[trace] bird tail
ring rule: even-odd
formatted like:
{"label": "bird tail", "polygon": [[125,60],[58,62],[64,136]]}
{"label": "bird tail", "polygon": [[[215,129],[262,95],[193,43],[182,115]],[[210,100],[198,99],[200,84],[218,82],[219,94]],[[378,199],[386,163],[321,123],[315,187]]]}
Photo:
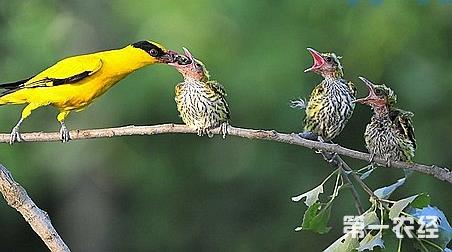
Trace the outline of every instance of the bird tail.
{"label": "bird tail", "polygon": [[305,99],[299,98],[300,99],[292,100],[290,102],[290,107],[293,108],[302,110],[306,109],[306,104],[307,104]]}
{"label": "bird tail", "polygon": [[4,105],[8,103],[4,98],[3,100],[3,94],[0,94],[0,106]]}
{"label": "bird tail", "polygon": [[4,96],[8,94],[12,93],[21,88],[25,86],[24,85],[27,81],[31,79],[32,77],[27,79],[16,81],[17,82],[1,83],[0,85],[0,89],[4,89],[0,92],[0,105],[3,105],[7,103],[7,101],[5,101],[1,98]]}

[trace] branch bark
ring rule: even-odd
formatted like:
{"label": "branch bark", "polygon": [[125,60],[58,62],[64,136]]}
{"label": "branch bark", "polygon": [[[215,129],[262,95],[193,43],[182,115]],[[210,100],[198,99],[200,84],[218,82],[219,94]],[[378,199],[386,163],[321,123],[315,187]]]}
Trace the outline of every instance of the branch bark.
{"label": "branch bark", "polygon": [[[337,154],[350,157],[354,159],[362,160],[370,162],[371,158],[370,154],[346,148],[336,144],[325,143],[303,139],[293,133],[289,134],[277,132],[273,130],[261,130],[240,128],[229,126],[228,130],[230,135],[251,139],[256,139],[274,141],[282,143],[301,146],[311,149],[337,153]],[[197,133],[185,125],[171,124],[160,124],[162,125],[144,126],[127,126],[123,127],[99,129],[81,130],[74,130],[70,132],[71,140],[77,140],[97,138],[107,138],[123,136],[140,135],[150,135],[180,133]],[[411,170],[434,176],[435,178],[452,183],[452,172],[446,167],[442,167],[435,165],[427,165],[415,163],[409,163],[398,161],[391,161],[390,167],[394,168]],[[39,132],[37,133],[28,133],[20,134],[24,142],[43,142],[60,141],[60,133],[47,133]],[[10,134],[0,134],[0,143],[9,143]],[[377,164],[386,167],[387,163],[383,158],[375,157],[373,161]],[[219,134],[218,130],[214,130],[213,133]]]}
{"label": "branch bark", "polygon": [[39,208],[28,195],[25,189],[13,179],[11,174],[4,166],[0,164],[0,190],[8,204],[19,212],[44,242],[50,251],[61,252],[70,251],[51,223],[51,221],[47,213]]}

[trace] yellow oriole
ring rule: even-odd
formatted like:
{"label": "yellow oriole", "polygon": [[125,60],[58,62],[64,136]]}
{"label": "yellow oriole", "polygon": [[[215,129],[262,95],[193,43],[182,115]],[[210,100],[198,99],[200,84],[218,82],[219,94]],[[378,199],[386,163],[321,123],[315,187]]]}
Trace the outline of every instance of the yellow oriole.
{"label": "yellow oriole", "polygon": [[57,119],[61,124],[60,132],[62,141],[66,142],[70,140],[69,132],[64,122],[65,119],[71,111],[82,111],[96,98],[101,95],[119,81],[139,68],[156,63],[173,63],[177,57],[177,53],[167,50],[159,44],[148,41],[140,41],[120,49],[105,51],[89,54],[70,57],[62,60],[38,74],[30,78],[10,83],[0,84],[3,90],[0,94],[0,105],[9,104],[29,104],[23,109],[21,117],[11,133],[10,144],[21,140],[19,129],[22,122],[36,109],[43,106],[51,105],[60,110]]}

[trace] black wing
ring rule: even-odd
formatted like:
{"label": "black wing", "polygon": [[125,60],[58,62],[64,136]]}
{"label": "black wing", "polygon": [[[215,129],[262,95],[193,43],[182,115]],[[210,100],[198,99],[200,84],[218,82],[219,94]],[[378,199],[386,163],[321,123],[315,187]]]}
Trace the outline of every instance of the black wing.
{"label": "black wing", "polygon": [[409,139],[412,144],[414,149],[416,149],[416,143],[413,124],[411,119],[414,115],[412,112],[406,111],[399,109],[395,109],[390,112],[390,117],[392,121],[396,124],[399,130],[405,137]]}
{"label": "black wing", "polygon": [[50,87],[67,84],[74,84],[95,73],[102,67],[102,61],[99,57],[91,55],[82,55],[64,59],[31,78],[28,79],[10,83],[0,84],[0,88],[5,89],[0,95],[1,96],[25,88],[46,87]]}
{"label": "black wing", "polygon": [[30,80],[35,77],[34,76],[27,79],[9,83],[0,84],[0,89],[6,89],[0,93],[0,97],[5,95],[16,91],[24,88],[47,87],[56,86],[65,84],[69,84],[77,82],[87,77],[93,73],[90,71],[85,71],[70,77],[61,79],[53,78],[45,78],[32,82],[26,83]]}
{"label": "black wing", "polygon": [[0,88],[3,89],[15,89],[21,86],[22,86],[28,81],[34,77],[34,76],[31,77],[27,79],[21,80],[15,82],[5,83],[0,84]]}

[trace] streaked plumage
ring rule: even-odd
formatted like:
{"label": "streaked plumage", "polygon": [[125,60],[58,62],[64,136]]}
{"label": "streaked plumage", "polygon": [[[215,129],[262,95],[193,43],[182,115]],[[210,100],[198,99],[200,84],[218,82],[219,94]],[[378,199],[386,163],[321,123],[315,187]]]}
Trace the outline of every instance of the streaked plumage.
{"label": "streaked plumage", "polygon": [[362,103],[371,106],[374,112],[370,122],[367,126],[364,134],[367,150],[373,155],[385,158],[388,162],[392,160],[410,162],[414,156],[416,147],[415,137],[411,119],[413,117],[413,113],[396,108],[394,106],[396,102],[396,96],[390,88],[384,85],[376,85],[361,76],[360,78],[367,86],[369,90],[369,95],[365,98],[357,99],[356,102]]}
{"label": "streaked plumage", "polygon": [[169,52],[157,43],[146,41],[141,41],[120,49],[76,56],[64,59],[31,78],[11,83],[0,84],[0,88],[4,89],[0,96],[0,105],[9,104],[29,104],[23,109],[21,118],[12,131],[10,143],[21,140],[19,132],[19,125],[36,109],[43,106],[51,105],[60,110],[57,119],[61,124],[61,138],[63,142],[69,141],[70,137],[64,121],[71,111],[82,111],[96,98],[104,93],[116,83],[134,71],[145,66],[160,62],[165,63],[173,62],[176,57],[173,52]]}
{"label": "streaked plumage", "polygon": [[312,49],[308,48],[314,60],[314,65],[304,72],[311,71],[322,75],[324,79],[321,83],[316,86],[312,92],[306,107],[306,116],[304,120],[304,131],[301,136],[308,135],[312,133],[323,138],[323,140],[328,141],[333,139],[341,133],[352,114],[354,109],[355,89],[352,83],[343,79],[343,70],[338,57],[333,53],[319,53]]}
{"label": "streaked plumage", "polygon": [[184,123],[190,127],[197,130],[199,136],[206,134],[210,137],[214,136],[210,133],[212,129],[220,127],[224,138],[227,134],[227,128],[229,123],[230,115],[229,107],[225,98],[226,94],[222,85],[215,81],[211,81],[208,73],[202,62],[194,58],[188,50],[184,48],[185,53],[189,62],[183,62],[183,64],[173,63],[174,67],[184,76],[184,81],[176,86],[175,91],[175,99],[179,113]]}

